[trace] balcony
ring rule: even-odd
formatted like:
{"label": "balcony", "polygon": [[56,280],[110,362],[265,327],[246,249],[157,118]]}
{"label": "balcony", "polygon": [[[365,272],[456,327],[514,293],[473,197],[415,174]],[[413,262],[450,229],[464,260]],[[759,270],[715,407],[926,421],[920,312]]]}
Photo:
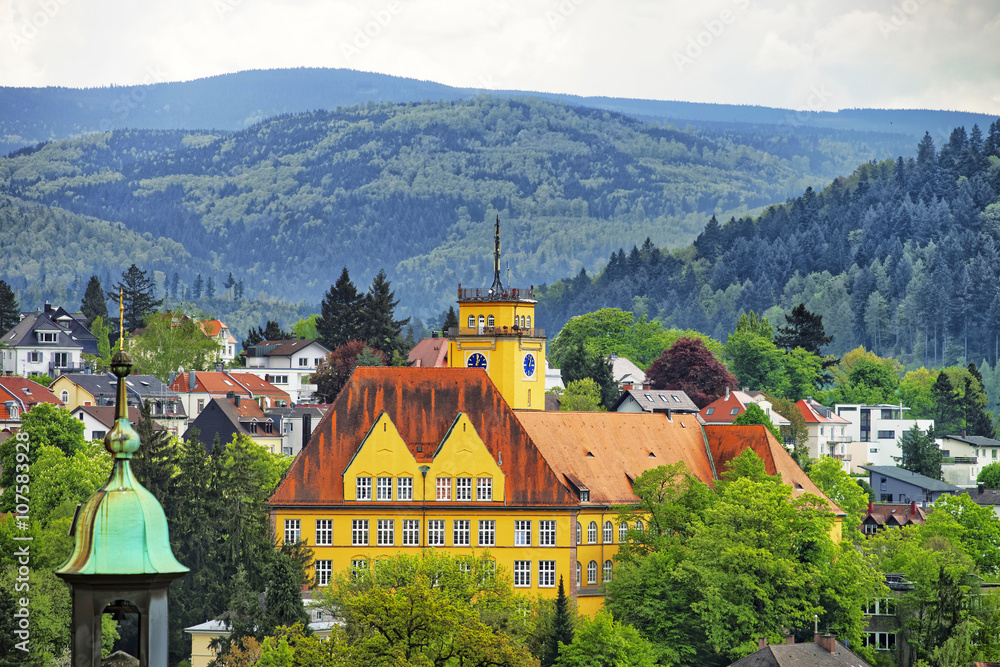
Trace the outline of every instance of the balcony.
{"label": "balcony", "polygon": [[508,288],[500,293],[494,293],[492,289],[485,288],[465,289],[458,287],[458,301],[471,301],[475,300],[486,301],[514,301],[535,302],[535,297],[533,287],[528,289],[518,288]]}
{"label": "balcony", "polygon": [[542,328],[512,328],[504,326],[505,327],[484,327],[480,330],[479,328],[461,327],[453,327],[448,330],[448,337],[469,336],[510,337],[545,337],[545,330]]}
{"label": "balcony", "polygon": [[978,457],[974,456],[969,457],[942,457],[942,465],[955,464],[970,464],[974,465],[978,463]]}

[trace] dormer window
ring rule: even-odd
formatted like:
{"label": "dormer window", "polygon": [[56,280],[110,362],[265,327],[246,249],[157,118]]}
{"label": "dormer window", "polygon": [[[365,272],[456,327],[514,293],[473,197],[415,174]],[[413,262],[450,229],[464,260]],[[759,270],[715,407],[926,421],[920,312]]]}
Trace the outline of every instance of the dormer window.
{"label": "dormer window", "polygon": [[580,502],[590,502],[590,494],[589,490],[580,489],[579,494],[579,498]]}
{"label": "dormer window", "polygon": [[58,339],[58,332],[53,332],[39,331],[37,333],[38,339],[40,343],[56,343]]}

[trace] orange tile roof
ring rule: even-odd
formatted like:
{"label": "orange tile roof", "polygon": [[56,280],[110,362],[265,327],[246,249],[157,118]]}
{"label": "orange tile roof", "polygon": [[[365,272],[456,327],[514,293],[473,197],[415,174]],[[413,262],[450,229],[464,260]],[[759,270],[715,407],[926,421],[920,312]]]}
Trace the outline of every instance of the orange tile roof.
{"label": "orange tile roof", "polygon": [[205,334],[210,337],[216,337],[225,326],[221,321],[213,319],[214,320],[205,320],[200,322],[200,325]]}
{"label": "orange tile roof", "polygon": [[412,449],[418,443],[432,443],[436,449],[460,412],[465,413],[506,477],[506,506],[576,506],[576,499],[552,471],[515,414],[483,371],[471,369],[358,367],[326,415],[317,426],[309,443],[300,453],[270,499],[272,506],[297,506],[342,504],[344,495],[342,474],[380,413],[384,411],[393,422],[402,438]]}
{"label": "orange tile roof", "polygon": [[230,376],[255,396],[267,396],[288,401],[290,400],[289,394],[262,378],[251,373],[229,373]]}
{"label": "orange tile roof", "polygon": [[728,463],[747,449],[751,449],[764,461],[766,472],[770,475],[780,474],[783,483],[793,486],[793,494],[810,493],[824,499],[835,513],[843,515],[843,511],[825,496],[793,459],[768,429],[761,425],[734,426],[730,425],[706,425],[704,428],[713,457],[716,471],[721,478],[727,467]]}
{"label": "orange tile roof", "polygon": [[47,388],[29,379],[17,376],[2,376],[0,380],[0,386],[10,394],[15,396],[29,409],[33,406],[40,403],[50,403],[59,406],[64,404]]}
{"label": "orange tile roof", "polygon": [[[194,393],[207,393],[224,397],[230,390],[241,396],[251,397],[250,391],[228,377],[226,373],[214,371],[196,371]],[[170,386],[173,391],[180,393],[192,393],[189,389],[189,372],[185,372],[178,375]]]}
{"label": "orange tile roof", "polygon": [[663,414],[600,412],[558,412],[519,410],[515,413],[547,462],[559,475],[582,482],[590,492],[591,503],[612,504],[635,502],[636,498],[632,491],[632,481],[645,471],[663,465],[683,461],[689,471],[702,481],[714,487],[713,465],[699,422],[694,414],[675,414],[671,421]]}
{"label": "orange tile roof", "polygon": [[862,523],[875,523],[882,527],[890,526],[894,527],[915,524],[922,524],[926,522],[926,514],[924,509],[912,502],[908,503],[893,504],[889,503],[883,504],[870,503],[867,511],[862,519]]}
{"label": "orange tile roof", "polygon": [[[810,399],[802,399],[795,403],[806,422],[807,423],[832,423],[849,424],[851,422],[830,410]],[[830,417],[823,414],[824,411],[830,411]]]}

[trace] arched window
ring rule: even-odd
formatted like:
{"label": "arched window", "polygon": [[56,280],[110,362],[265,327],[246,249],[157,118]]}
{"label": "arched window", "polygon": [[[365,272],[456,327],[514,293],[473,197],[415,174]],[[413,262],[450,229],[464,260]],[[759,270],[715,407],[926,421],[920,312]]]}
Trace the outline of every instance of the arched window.
{"label": "arched window", "polygon": [[597,539],[598,527],[596,522],[590,521],[588,528],[588,536],[587,540],[589,544],[597,543]]}
{"label": "arched window", "polygon": [[604,543],[609,544],[613,543],[613,524],[609,521],[605,521],[603,529],[603,539]]}
{"label": "arched window", "polygon": [[628,526],[627,522],[621,522],[619,528],[619,542],[625,543],[628,530]]}
{"label": "arched window", "polygon": [[597,584],[597,579],[598,565],[595,560],[591,560],[588,565],[587,572],[587,584]]}
{"label": "arched window", "polygon": [[69,401],[69,394],[67,390],[63,390],[61,393],[61,401],[66,405]]}
{"label": "arched window", "polygon": [[524,328],[525,328],[525,316],[522,315],[520,318],[521,322],[521,327]]}
{"label": "arched window", "polygon": [[495,327],[495,319],[493,315],[492,314],[488,316],[487,321],[487,326],[491,328]]}
{"label": "arched window", "polygon": [[612,567],[613,565],[611,560],[605,560],[603,567],[603,581],[608,582],[612,580]]}
{"label": "arched window", "polygon": [[637,520],[635,525],[635,529],[637,532],[642,533],[644,529],[643,523],[641,520]]}
{"label": "arched window", "polygon": [[531,316],[527,316],[526,323],[527,328],[531,329]]}
{"label": "arched window", "polygon": [[469,329],[470,328],[475,328],[475,315],[469,315],[468,322]]}
{"label": "arched window", "polygon": [[582,528],[581,524],[577,521],[576,528],[576,544],[581,544],[582,538]]}
{"label": "arched window", "polygon": [[576,582],[578,587],[582,585],[582,565],[578,560],[576,563]]}
{"label": "arched window", "polygon": [[479,327],[483,327],[485,324],[485,319],[483,315],[479,315],[478,320]]}

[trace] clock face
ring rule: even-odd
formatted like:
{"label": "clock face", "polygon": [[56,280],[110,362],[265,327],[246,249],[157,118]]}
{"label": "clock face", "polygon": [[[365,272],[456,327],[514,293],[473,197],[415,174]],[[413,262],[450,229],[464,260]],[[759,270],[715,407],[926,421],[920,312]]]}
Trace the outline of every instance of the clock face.
{"label": "clock face", "polygon": [[470,368],[479,368],[486,369],[487,365],[487,359],[483,354],[479,353],[473,353],[468,357],[467,362],[467,366]]}
{"label": "clock face", "polygon": [[524,355],[523,368],[525,376],[529,377],[533,377],[535,373],[536,365],[535,358],[533,354],[529,353]]}

